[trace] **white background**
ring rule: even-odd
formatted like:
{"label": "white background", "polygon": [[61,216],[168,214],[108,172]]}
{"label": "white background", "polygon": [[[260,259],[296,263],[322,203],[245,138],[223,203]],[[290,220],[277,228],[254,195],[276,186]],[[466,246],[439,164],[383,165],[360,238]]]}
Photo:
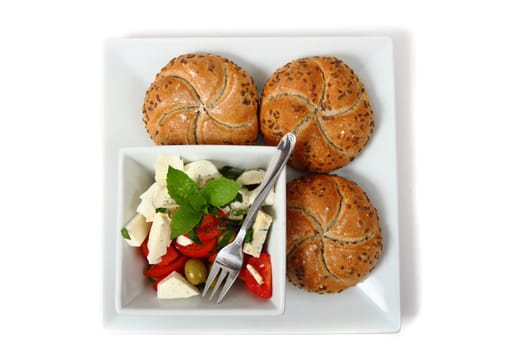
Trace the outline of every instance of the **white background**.
{"label": "white background", "polygon": [[[381,1],[340,2],[332,1],[184,1],[117,1],[100,4],[49,0],[0,3],[0,140],[2,223],[1,235],[0,342],[21,349],[29,346],[91,348],[97,346],[140,349],[193,348],[200,345],[210,349],[232,342],[234,348],[267,349],[293,340],[293,346],[408,349],[482,346],[524,348],[525,282],[525,231],[522,219],[525,213],[524,129],[525,64],[524,11],[509,1],[479,2],[441,1],[437,2]],[[374,335],[282,336],[177,336],[112,334],[102,328],[101,303],[102,241],[102,43],[105,38],[135,35],[178,35],[186,33],[262,34],[266,33],[315,34],[388,35],[394,38],[398,128],[401,261],[402,329],[398,334]]]}

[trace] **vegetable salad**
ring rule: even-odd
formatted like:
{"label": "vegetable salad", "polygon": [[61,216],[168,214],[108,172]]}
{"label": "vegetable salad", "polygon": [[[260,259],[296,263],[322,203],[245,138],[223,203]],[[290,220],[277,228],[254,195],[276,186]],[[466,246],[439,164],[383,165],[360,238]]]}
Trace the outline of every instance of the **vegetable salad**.
{"label": "vegetable salad", "polygon": [[[185,164],[179,156],[162,155],[157,159],[155,169],[155,182],[141,195],[137,213],[121,230],[121,235],[130,246],[139,248],[147,264],[144,274],[153,280],[153,288],[160,299],[170,299],[192,297],[200,294],[200,289],[206,281],[209,270],[219,250],[234,240],[244,218],[259,191],[259,186],[266,172],[260,169],[243,170],[227,166],[218,169],[213,163],[207,160],[201,160]],[[239,276],[249,291],[262,298],[270,298],[272,294],[271,267],[271,256],[263,250],[273,217],[267,213],[266,207],[273,205],[275,193],[272,189],[266,199],[263,207],[257,214],[253,225],[246,235],[243,251],[245,255],[244,264]]]}

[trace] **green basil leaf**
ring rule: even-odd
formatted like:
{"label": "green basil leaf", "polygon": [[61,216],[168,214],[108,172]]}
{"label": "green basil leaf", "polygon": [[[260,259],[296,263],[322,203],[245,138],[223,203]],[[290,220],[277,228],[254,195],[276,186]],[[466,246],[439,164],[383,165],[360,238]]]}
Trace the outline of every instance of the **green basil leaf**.
{"label": "green basil leaf", "polygon": [[236,216],[242,216],[247,214],[248,210],[249,209],[235,209],[231,210],[231,215]]}
{"label": "green basil leaf", "polygon": [[223,167],[219,169],[219,172],[225,177],[229,179],[235,180],[236,179],[243,173],[243,170],[235,167],[229,166],[223,166]]}
{"label": "green basil leaf", "polygon": [[197,234],[194,229],[193,229],[188,232],[188,234],[189,238],[196,244],[200,246],[202,245],[202,243],[199,238]]}
{"label": "green basil leaf", "polygon": [[124,227],[123,227],[120,232],[121,232],[122,237],[127,240],[129,240],[132,238],[129,235],[129,234],[128,230]]}
{"label": "green basil leaf", "polygon": [[155,213],[160,213],[167,214],[169,217],[170,213],[168,209],[163,207],[160,207],[155,209]]}
{"label": "green basil leaf", "polygon": [[201,192],[197,190],[196,192],[193,192],[189,199],[190,204],[195,210],[200,211],[207,213],[207,209],[208,203],[206,199]]}
{"label": "green basil leaf", "polygon": [[171,240],[185,233],[189,232],[201,221],[202,217],[202,212],[196,210],[190,205],[181,205],[177,211],[173,214],[171,222]]}
{"label": "green basil leaf", "polygon": [[207,204],[205,197],[200,192],[197,184],[186,174],[184,172],[169,166],[166,180],[168,192],[172,199],[173,199],[181,206],[189,204],[197,211],[201,211]]}
{"label": "green basil leaf", "polygon": [[219,208],[211,206],[209,207],[208,208],[208,213],[216,216],[220,216],[220,213]]}
{"label": "green basil leaf", "polygon": [[242,193],[238,192],[232,201],[233,202],[241,202],[243,201],[243,197]]}
{"label": "green basil leaf", "polygon": [[248,243],[252,242],[253,238],[253,228],[251,228],[247,231],[244,242],[247,243]]}
{"label": "green basil leaf", "polygon": [[221,207],[227,204],[233,200],[237,194],[241,186],[240,184],[230,179],[224,178],[217,178],[208,182],[205,186],[202,193],[207,202],[217,207]]}

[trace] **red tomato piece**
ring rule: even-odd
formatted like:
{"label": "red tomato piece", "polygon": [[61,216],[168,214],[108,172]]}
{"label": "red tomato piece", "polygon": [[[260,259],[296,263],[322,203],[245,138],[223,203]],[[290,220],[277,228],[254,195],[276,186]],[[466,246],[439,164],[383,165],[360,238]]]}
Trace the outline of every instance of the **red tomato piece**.
{"label": "red tomato piece", "polygon": [[178,257],[167,264],[159,263],[152,266],[146,271],[143,273],[147,276],[157,280],[160,280],[164,278],[172,272],[175,271],[182,273],[184,269],[184,266],[188,258],[184,256],[180,256],[177,252]]}
{"label": "red tomato piece", "polygon": [[185,264],[188,259],[188,257],[182,255],[177,258],[172,264],[173,270],[179,272],[177,273],[183,274],[184,272],[184,268]]}
{"label": "red tomato piece", "polygon": [[197,233],[198,237],[201,242],[207,241],[213,239],[217,237],[225,231],[218,228],[219,224],[219,217],[211,214],[205,214],[202,219],[200,225],[195,228],[195,232]]}
{"label": "red tomato piece", "polygon": [[200,229],[205,231],[211,228],[213,228],[217,226],[219,219],[219,217],[215,215],[211,214],[205,214],[203,216],[199,226]]}
{"label": "red tomato piece", "polygon": [[212,263],[214,262],[216,257],[217,257],[218,252],[214,252],[216,253],[212,253],[208,258],[208,262]]}
{"label": "red tomato piece", "polygon": [[188,257],[195,258],[205,258],[209,256],[215,248],[217,244],[217,239],[211,239],[206,241],[202,241],[202,245],[200,245],[193,243],[189,245],[185,246],[175,243],[177,250],[182,254]]}
{"label": "red tomato piece", "polygon": [[166,254],[163,257],[162,255],[161,261],[156,265],[167,265],[176,260],[180,255],[180,253],[175,249],[171,246],[169,246],[168,245]]}
{"label": "red tomato piece", "polygon": [[153,278],[157,280],[160,280],[167,276],[167,275],[173,271],[172,265],[171,267],[168,263],[168,265],[163,265],[155,264],[157,265],[152,265],[149,269],[144,272],[145,275],[149,277]]}
{"label": "red tomato piece", "polygon": [[[248,289],[254,294],[262,298],[270,298],[272,295],[272,272],[270,255],[266,253],[261,253],[260,257],[258,258],[250,256],[241,270],[239,278],[244,281]],[[263,280],[263,283],[259,285],[259,284],[248,270],[246,267],[246,264],[250,264],[261,276]]]}

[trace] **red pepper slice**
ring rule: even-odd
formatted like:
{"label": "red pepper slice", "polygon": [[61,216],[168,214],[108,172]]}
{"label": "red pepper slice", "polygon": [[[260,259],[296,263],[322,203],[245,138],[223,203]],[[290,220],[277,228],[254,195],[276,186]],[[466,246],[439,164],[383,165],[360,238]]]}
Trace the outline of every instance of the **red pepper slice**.
{"label": "red pepper slice", "polygon": [[215,215],[209,214],[205,214],[202,219],[200,225],[195,228],[195,232],[196,232],[200,241],[203,242],[216,238],[225,231],[218,228],[220,217]]}
{"label": "red pepper slice", "polygon": [[211,240],[202,241],[202,245],[200,245],[193,243],[189,245],[185,246],[178,244],[175,240],[175,245],[178,251],[182,254],[188,257],[197,258],[204,258],[209,256],[215,248],[217,244],[217,239],[209,239]]}
{"label": "red pepper slice", "polygon": [[177,260],[172,263],[173,269],[175,271],[176,271],[181,274],[184,274],[184,268],[185,264],[188,259],[188,257],[184,256],[180,256]]}
{"label": "red pepper slice", "polygon": [[180,255],[180,254],[177,250],[170,246],[169,247],[168,245],[166,254],[163,257],[162,255],[161,261],[156,265],[164,266],[162,265],[167,265],[176,260]]}
{"label": "red pepper slice", "polygon": [[214,252],[216,253],[212,253],[208,258],[208,262],[213,263],[215,260],[218,254],[218,252]]}
{"label": "red pepper slice", "polygon": [[[272,297],[272,272],[270,255],[266,253],[261,253],[259,258],[251,256],[247,259],[246,263],[240,271],[239,278],[244,281],[248,289],[254,294],[262,298],[266,299]],[[250,264],[261,275],[263,282],[260,286],[251,273],[246,269],[246,264]]]}
{"label": "red pepper slice", "polygon": [[157,265],[152,265],[149,269],[144,272],[144,275],[155,279],[160,280],[167,276],[167,275],[173,271],[172,265],[171,267],[168,263],[168,265],[163,265],[155,264]]}
{"label": "red pepper slice", "polygon": [[188,258],[185,256],[181,256],[179,255],[176,259],[167,264],[158,263],[149,268],[144,274],[149,277],[153,278],[157,280],[160,280],[164,278],[172,272],[176,271],[182,274],[184,270],[184,266]]}

